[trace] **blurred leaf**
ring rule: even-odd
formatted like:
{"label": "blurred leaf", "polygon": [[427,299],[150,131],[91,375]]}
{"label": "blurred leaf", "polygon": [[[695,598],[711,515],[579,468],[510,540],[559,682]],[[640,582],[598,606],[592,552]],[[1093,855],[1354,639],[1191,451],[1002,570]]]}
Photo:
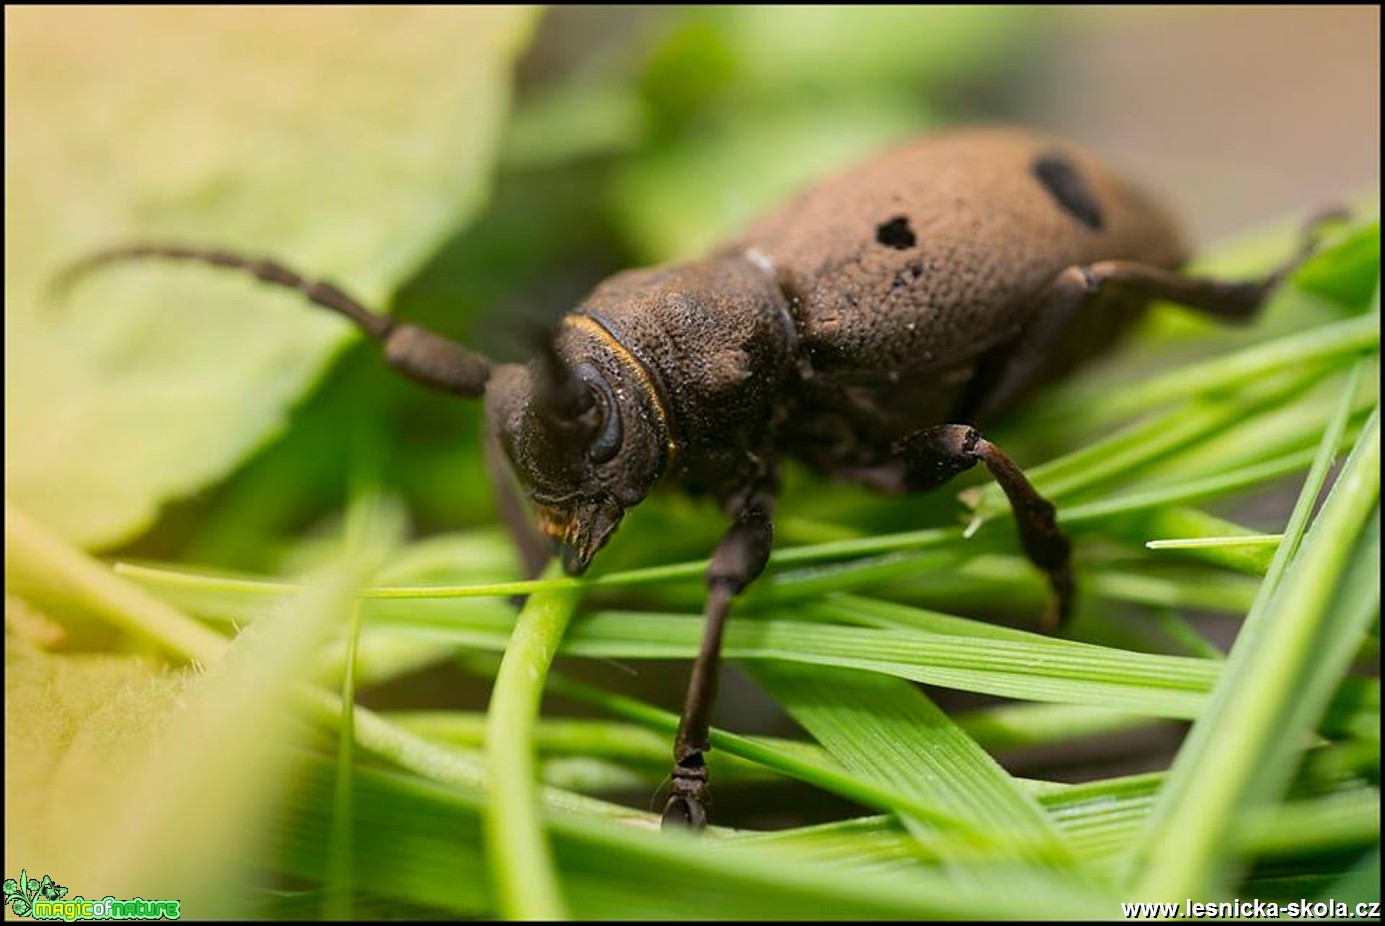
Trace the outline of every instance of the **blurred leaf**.
{"label": "blurred leaf", "polygon": [[67,307],[48,306],[43,289],[65,263],[94,248],[132,237],[200,241],[279,256],[305,272],[334,279],[372,306],[379,306],[477,204],[483,191],[508,93],[507,71],[533,19],[527,10],[173,10],[7,11],[7,91],[6,252],[6,439],[9,492],[64,537],[91,547],[116,543],[146,527],[160,503],[219,478],[283,425],[284,413],[347,337],[346,325],[301,307],[301,300],[195,270],[154,267],[109,272],[81,286]]}
{"label": "blurred leaf", "polygon": [[332,632],[371,568],[367,559],[359,555],[343,559],[302,595],[238,635],[211,669],[189,686],[184,702],[160,724],[160,732],[125,781],[125,799],[107,811],[99,826],[90,824],[83,840],[73,840],[73,870],[90,874],[90,883],[106,889],[180,898],[194,916],[245,915],[244,884],[252,870],[259,833],[255,811],[279,806],[297,767],[298,751],[311,731],[291,702],[308,658]]}
{"label": "blurred leaf", "polygon": [[666,128],[678,125],[700,109],[712,106],[736,81],[738,63],[730,50],[726,24],[727,9],[719,8],[693,8],[684,10],[651,54],[646,64],[641,89],[656,115],[658,124]]}
{"label": "blurred leaf", "polygon": [[519,109],[506,128],[503,146],[503,161],[509,169],[535,169],[586,156],[629,150],[642,141],[646,129],[644,108],[633,88],[625,81],[604,79],[557,83]]}
{"label": "blurred leaf", "polygon": [[160,726],[184,685],[186,677],[168,672],[150,658],[106,655],[55,657],[6,640],[5,679],[6,810],[5,856],[30,870],[55,871],[85,837],[94,815],[115,807],[125,790],[119,772],[130,769]]}
{"label": "blurred leaf", "polygon": [[634,160],[616,176],[611,206],[632,248],[641,259],[652,262],[695,257],[717,245],[770,206],[778,203],[809,181],[921,129],[930,121],[916,104],[897,94],[883,93],[869,101],[844,100],[838,105],[818,104],[745,115],[722,129],[704,132],[679,143],[662,147]]}
{"label": "blurred leaf", "polygon": [[[238,892],[255,818],[250,809],[276,805],[287,776],[286,748],[300,743],[305,728],[285,706],[302,675],[367,576],[393,531],[372,527],[366,552],[340,560],[300,595],[267,613],[228,643],[205,643],[197,650],[206,674],[162,674],[154,663],[131,659],[45,656],[21,647],[7,648],[7,746],[12,746],[18,772],[7,780],[9,805],[33,807],[42,817],[7,821],[6,841],[29,859],[52,859],[51,866],[79,883],[118,894],[178,898],[204,914],[243,901]],[[89,604],[110,616],[136,598],[98,564],[82,562],[48,578],[87,584]],[[182,647],[172,624],[189,618],[172,612],[169,621],[149,628],[170,650]],[[59,557],[57,549],[42,549],[19,564],[32,574],[36,559]],[[6,533],[30,546],[28,534]],[[67,547],[61,556],[84,557]]]}
{"label": "blurred leaf", "polygon": [[1042,26],[1050,11],[1032,7],[977,6],[957,7],[859,7],[830,5],[785,7],[743,6],[729,10],[725,41],[749,85],[780,88],[791,87],[820,90],[851,82],[861,85],[895,86],[904,81],[937,86],[969,75],[988,74],[1007,64],[1019,51],[1035,49],[1036,26]]}
{"label": "blurred leaf", "polygon": [[975,76],[990,82],[1025,49],[1035,50],[1034,27],[1048,15],[1042,10],[1006,8],[715,7],[681,11],[646,63],[642,89],[650,107],[649,122],[659,140],[617,173],[612,206],[636,256],[656,261],[697,256],[811,179],[918,131],[936,121],[924,91]]}
{"label": "blurred leaf", "polygon": [[1380,229],[1378,220],[1354,229],[1345,239],[1339,241],[1307,264],[1294,280],[1297,286],[1352,310],[1365,311],[1376,289],[1379,277],[1380,251]]}

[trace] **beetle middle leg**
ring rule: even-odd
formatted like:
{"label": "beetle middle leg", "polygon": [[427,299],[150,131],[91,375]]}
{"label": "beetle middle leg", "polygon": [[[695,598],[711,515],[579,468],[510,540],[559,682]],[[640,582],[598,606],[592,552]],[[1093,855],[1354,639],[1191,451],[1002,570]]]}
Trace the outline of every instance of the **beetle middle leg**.
{"label": "beetle middle leg", "polygon": [[1056,630],[1070,615],[1075,594],[1075,586],[1070,567],[1070,542],[1057,525],[1055,506],[1036,491],[1018,466],[997,447],[969,425],[951,424],[928,428],[910,435],[897,443],[895,448],[905,467],[904,479],[910,489],[922,491],[940,486],[977,463],[984,463],[1009,500],[1014,511],[1022,547],[1030,560],[1046,574],[1053,591],[1053,600],[1042,621],[1046,630]]}
{"label": "beetle middle leg", "polygon": [[717,545],[707,571],[707,597],[703,640],[691,676],[674,748],[671,793],[662,818],[663,828],[688,827],[697,831],[705,827],[708,793],[705,754],[709,749],[709,725],[719,677],[721,640],[731,601],[763,571],[772,546],[772,494],[766,490],[752,490],[735,505],[736,519]]}

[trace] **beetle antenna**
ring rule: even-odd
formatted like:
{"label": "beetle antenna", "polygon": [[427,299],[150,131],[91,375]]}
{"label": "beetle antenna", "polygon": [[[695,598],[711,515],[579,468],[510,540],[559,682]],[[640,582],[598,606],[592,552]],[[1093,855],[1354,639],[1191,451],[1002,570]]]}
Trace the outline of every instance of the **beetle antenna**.
{"label": "beetle antenna", "polygon": [[388,364],[415,381],[441,391],[465,397],[482,396],[492,365],[487,358],[435,333],[411,324],[400,324],[388,317],[369,311],[356,300],[329,282],[309,279],[276,261],[249,257],[217,249],[150,243],[137,243],[100,250],[72,264],[54,279],[53,291],[61,297],[73,284],[93,271],[115,263],[143,259],[187,261],[248,272],[264,283],[300,291],[312,304],[349,318],[362,332],[382,346]]}
{"label": "beetle antenna", "polygon": [[597,423],[589,421],[586,413],[593,408],[594,402],[589,388],[572,370],[558,353],[553,338],[548,331],[536,330],[531,333],[530,339],[534,346],[538,365],[535,381],[535,401],[544,419],[564,429],[582,431],[594,429]]}

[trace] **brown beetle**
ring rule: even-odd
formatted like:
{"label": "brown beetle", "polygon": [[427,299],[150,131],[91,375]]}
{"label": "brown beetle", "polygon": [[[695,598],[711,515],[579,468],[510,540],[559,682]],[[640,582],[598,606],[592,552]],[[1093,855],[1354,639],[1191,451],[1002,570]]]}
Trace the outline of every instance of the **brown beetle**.
{"label": "brown beetle", "polygon": [[[1055,595],[1045,624],[1053,628],[1068,614],[1074,593],[1067,540],[1056,525],[1053,505],[1036,493],[1015,464],[975,429],[1031,391],[1108,349],[1157,296],[1234,321],[1252,318],[1270,289],[1308,253],[1308,248],[1261,281],[1227,283],[1177,273],[1188,254],[1165,208],[1076,145],[1012,128],[958,130],[916,141],[827,179],[751,226],[741,237],[703,260],[624,272],[600,284],[562,323],[554,340],[528,365],[499,365],[439,335],[371,313],[329,283],[309,281],[278,263],[198,248],[143,243],[102,251],[74,267],[75,272],[127,258],[173,258],[246,270],[267,283],[300,289],[311,302],[345,315],[382,346],[389,365],[425,385],[461,396],[485,398],[489,435],[506,454],[569,574],[580,574],[630,509],[663,479],[716,497],[733,522],[709,560],[705,637],[693,670],[674,753],[672,789],[663,822],[700,828],[706,822],[708,717],[715,696],[722,632],[731,599],[759,575],[769,555],[778,468],[785,458],[798,458],[823,474],[893,492],[931,490],[980,461],[1010,497],[1025,554],[1047,575]],[[534,574],[548,557],[523,521],[510,525]]]}

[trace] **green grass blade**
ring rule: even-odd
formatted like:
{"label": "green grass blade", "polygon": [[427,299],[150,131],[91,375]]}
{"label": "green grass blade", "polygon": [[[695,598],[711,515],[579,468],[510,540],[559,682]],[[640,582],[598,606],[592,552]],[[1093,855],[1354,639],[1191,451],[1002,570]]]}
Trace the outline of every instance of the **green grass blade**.
{"label": "green grass blade", "polygon": [[1148,549],[1159,549],[1180,560],[1204,562],[1254,576],[1264,576],[1278,544],[1277,540],[1271,544],[1258,542],[1248,546],[1230,545],[1178,548],[1166,546],[1153,547],[1148,539],[1154,537],[1204,538],[1208,537],[1249,538],[1279,535],[1262,535],[1239,524],[1215,516],[1201,510],[1184,506],[1159,508],[1142,519],[1136,519],[1121,536],[1137,540],[1144,539]]}
{"label": "green grass blade", "polygon": [[[1063,891],[1019,873],[978,874],[974,881],[962,885],[920,864],[895,874],[834,866],[782,847],[742,845],[732,839],[696,838],[590,822],[567,815],[548,818],[555,856],[561,864],[573,913],[584,918],[676,918],[692,910],[707,918],[756,918],[907,919],[981,916],[1005,919],[1033,915],[1088,918],[1100,915],[1113,904],[1105,895],[1067,886]],[[478,797],[413,778],[362,768],[359,778],[360,811],[356,844],[358,870],[372,872],[371,889],[381,896],[427,904],[459,914],[477,916],[494,911],[494,899],[483,880],[457,875],[480,869]],[[330,770],[319,771],[306,782],[303,809],[276,829],[284,869],[309,879],[322,876],[320,849],[330,792]]]}
{"label": "green grass blade", "polygon": [[[946,829],[971,834],[969,822],[939,810],[935,805],[883,783],[852,774],[819,748],[809,743],[778,741],[760,737],[747,737],[712,727],[709,734],[713,751],[748,760],[866,806],[889,811],[904,811]],[[562,677],[555,677],[550,689],[670,737],[676,733],[679,723],[677,714]]]}
{"label": "green grass blade", "polygon": [[[342,712],[337,745],[335,794],[329,850],[327,888],[323,906],[324,915],[331,920],[349,918],[355,888],[351,841],[354,831],[350,820],[354,810],[355,720],[357,667],[361,622],[360,598],[356,596],[350,603],[346,630],[341,685]],[[401,530],[383,530],[380,524],[384,502],[374,487],[376,480],[367,478],[366,472],[378,472],[377,468],[368,464],[358,468],[357,485],[345,521],[345,554],[358,558],[367,544],[380,545],[383,537],[397,544]],[[379,559],[385,559],[389,551],[381,549]],[[362,457],[374,462],[374,457]]]}
{"label": "green grass blade", "polygon": [[488,712],[486,747],[489,789],[485,815],[485,831],[490,869],[502,915],[517,919],[559,919],[565,917],[565,907],[539,815],[533,735],[547,672],[579,599],[575,591],[551,591],[532,595],[519,615],[497,675]]}
{"label": "green grass blade", "polygon": [[[1273,382],[1249,385],[1233,396],[1198,399],[1131,426],[1047,463],[1028,468],[1026,474],[1039,492],[1052,501],[1060,501],[1128,476],[1156,462],[1168,462],[1203,440],[1279,408],[1306,390],[1308,386],[1332,372],[1332,368],[1309,369]],[[998,517],[1010,510],[1008,500],[997,484],[992,483],[965,490],[960,496],[973,510],[973,524]]]}
{"label": "green grass blade", "polygon": [[[935,806],[950,816],[968,821],[992,843],[991,856],[1005,857],[1007,852],[1045,864],[1070,861],[1064,845],[1036,802],[983,750],[918,689],[902,680],[855,671],[798,666],[779,661],[755,664],[752,674],[783,707],[847,769],[864,778],[879,780]],[[910,826],[932,831],[924,821],[909,819]]]}
{"label": "green grass blade", "polygon": [[220,657],[227,644],[225,637],[191,619],[134,584],[114,576],[106,566],[85,553],[61,541],[7,500],[5,508],[5,586],[40,601],[57,599],[74,605],[128,632],[136,634],[180,658],[208,665]]}
{"label": "green grass blade", "polygon": [[250,809],[277,805],[292,774],[292,756],[285,750],[301,739],[307,727],[283,707],[295,689],[304,659],[321,644],[368,576],[372,565],[359,559],[346,559],[272,619],[258,622],[236,638],[204,678],[189,693],[187,706],[170,719],[164,744],[150,751],[147,767],[137,773],[122,812],[114,815],[104,839],[93,834],[91,866],[76,866],[96,883],[146,887],[156,885],[203,915],[244,913],[244,897],[232,891],[247,874],[228,867],[227,860],[247,857],[246,848],[256,835],[248,829]]}
{"label": "green grass blade", "polygon": [[[1293,557],[1349,414],[1357,377],[1352,377],[1338,412],[1324,434],[1320,450],[1258,598],[1227,661],[1227,667],[1206,713],[1198,720],[1178,756],[1141,853],[1145,866],[1139,885],[1140,897],[1180,899],[1206,889],[1225,874],[1220,852],[1237,809],[1269,796],[1287,775],[1288,751],[1296,741],[1284,728],[1288,719],[1323,709],[1345,666],[1319,666],[1316,678],[1306,674],[1313,666],[1312,653],[1329,638],[1323,635],[1332,628],[1332,599],[1364,529],[1378,515],[1380,446],[1378,413],[1372,417],[1302,547],[1302,556]],[[1359,641],[1367,626],[1360,619],[1335,630]]]}
{"label": "green grass blade", "polygon": [[1018,703],[968,711],[952,717],[954,721],[980,745],[990,751],[996,751],[1056,743],[1098,735],[1153,726],[1159,722],[1137,715],[1073,705]]}
{"label": "green grass blade", "polygon": [[[873,671],[921,682],[1023,699],[1090,705],[1152,716],[1195,718],[1217,675],[1218,666],[1205,660],[1148,654],[1049,638],[1034,634],[995,640],[994,628],[974,621],[972,635],[896,631],[771,619],[745,618],[728,624],[722,652],[731,658],[785,660]],[[696,654],[701,634],[701,618],[667,613],[599,612],[576,621],[561,645],[564,654],[619,659],[688,659]],[[491,650],[502,649],[507,639],[503,622],[484,612],[451,613],[444,604],[377,602],[367,609],[368,621],[386,621],[434,639]]]}
{"label": "green grass blade", "polygon": [[1145,546],[1150,550],[1169,549],[1193,549],[1223,547],[1258,546],[1275,547],[1283,539],[1283,534],[1256,534],[1254,535],[1242,535],[1160,539],[1148,541]]}
{"label": "green grass blade", "polygon": [[1098,403],[1090,402],[1090,395],[1068,398],[1056,397],[1042,409],[1044,419],[1060,419],[1068,414],[1080,413],[1094,423],[1122,421],[1161,406],[1228,389],[1236,389],[1246,382],[1255,382],[1269,375],[1313,365],[1327,365],[1379,349],[1379,320],[1364,316],[1316,327],[1252,346],[1196,364],[1180,366],[1175,370],[1114,390]]}

